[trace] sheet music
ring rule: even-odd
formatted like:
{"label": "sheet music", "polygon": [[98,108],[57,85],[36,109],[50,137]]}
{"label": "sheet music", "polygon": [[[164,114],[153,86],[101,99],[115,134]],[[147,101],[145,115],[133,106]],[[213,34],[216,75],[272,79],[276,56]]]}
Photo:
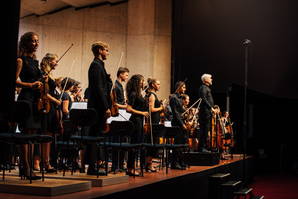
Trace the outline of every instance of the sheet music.
{"label": "sheet music", "polygon": [[130,113],[126,112],[126,110],[124,109],[119,109],[119,116],[115,117],[111,117],[107,119],[107,123],[109,124],[113,121],[128,121],[131,115]]}
{"label": "sheet music", "polygon": [[72,105],[71,109],[87,109],[87,102],[73,102]]}

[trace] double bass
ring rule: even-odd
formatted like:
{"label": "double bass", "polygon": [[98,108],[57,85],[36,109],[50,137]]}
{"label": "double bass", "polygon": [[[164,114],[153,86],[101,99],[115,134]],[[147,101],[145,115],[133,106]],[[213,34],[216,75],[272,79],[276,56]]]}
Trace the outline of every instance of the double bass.
{"label": "double bass", "polygon": [[225,130],[223,127],[222,122],[221,124],[220,110],[219,106],[215,105],[214,107],[215,111],[213,112],[211,124],[211,130],[208,137],[209,141],[209,148],[210,148],[216,151],[220,151],[222,147],[222,135],[225,134]]}

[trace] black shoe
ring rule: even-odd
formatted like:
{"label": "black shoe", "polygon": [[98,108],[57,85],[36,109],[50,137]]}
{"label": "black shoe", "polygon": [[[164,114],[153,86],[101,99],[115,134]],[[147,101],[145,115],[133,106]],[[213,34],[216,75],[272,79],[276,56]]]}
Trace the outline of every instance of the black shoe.
{"label": "black shoe", "polygon": [[[42,178],[40,176],[36,176],[35,174],[30,177],[30,173],[28,170],[26,173],[24,169],[21,169],[19,174],[21,178],[27,179],[30,180],[39,180]],[[32,173],[33,175],[33,170]]]}
{"label": "black shoe", "polygon": [[126,175],[131,176],[140,176],[140,174],[138,173],[128,172],[127,170]]}
{"label": "black shoe", "polygon": [[177,164],[175,164],[171,166],[171,169],[179,170],[183,170],[186,169],[181,166],[182,165]]}
{"label": "black shoe", "polygon": [[31,180],[29,179],[34,180],[39,180],[43,177],[37,176],[30,176],[32,177],[28,176],[24,176],[26,179]]}
{"label": "black shoe", "polygon": [[79,168],[80,173],[86,173],[85,168]]}
{"label": "black shoe", "polygon": [[56,169],[52,168],[49,168],[45,170],[47,174],[48,173],[52,173],[56,172]]}
{"label": "black shoe", "polygon": [[87,175],[94,175],[105,176],[106,174],[106,172],[102,170],[99,170],[97,174],[97,172],[94,168],[94,170],[92,169],[88,169],[87,171]]}
{"label": "black shoe", "polygon": [[211,151],[210,151],[205,148],[202,148],[198,151],[206,153],[211,153]]}
{"label": "black shoe", "polygon": [[151,166],[152,167],[147,167],[145,168],[146,172],[157,172],[157,170]]}

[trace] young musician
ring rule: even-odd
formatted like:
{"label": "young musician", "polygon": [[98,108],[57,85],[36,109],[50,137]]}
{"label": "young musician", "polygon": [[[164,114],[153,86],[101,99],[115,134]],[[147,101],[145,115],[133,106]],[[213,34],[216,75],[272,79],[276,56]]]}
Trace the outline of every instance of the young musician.
{"label": "young musician", "polygon": [[214,105],[214,101],[212,95],[210,86],[212,85],[212,75],[208,74],[203,74],[201,77],[202,84],[199,90],[199,96],[202,100],[199,113],[200,134],[199,145],[199,151],[204,152],[210,152],[207,148],[207,142],[208,132],[210,131],[211,127],[212,112],[214,112],[215,111],[213,107]]}
{"label": "young musician", "polygon": [[[110,95],[112,86],[112,81],[109,74],[107,74],[104,61],[106,60],[109,54],[109,48],[108,44],[100,41],[92,44],[91,49],[93,53],[94,58],[89,68],[88,73],[88,108],[93,108],[97,112],[97,116],[96,123],[90,128],[89,135],[92,136],[99,136],[103,132],[105,123],[107,118],[111,115],[110,109],[111,105]],[[96,175],[97,173],[95,169],[96,153],[96,145],[95,144],[87,146],[87,155],[89,155],[89,165],[88,169],[87,174]]]}
{"label": "young musician", "polygon": [[[41,127],[40,114],[37,109],[37,102],[40,95],[40,89],[43,83],[39,80],[42,78],[41,70],[40,72],[38,61],[35,54],[38,48],[39,44],[39,38],[37,34],[33,32],[28,32],[21,36],[19,44],[19,57],[17,58],[16,85],[19,87],[23,87],[18,97],[18,101],[25,101],[30,108],[30,115],[25,118],[23,122],[19,124],[19,128],[26,134],[32,134],[37,132]],[[28,144],[22,146],[22,156],[23,168],[20,168],[20,174],[28,179],[30,176],[30,169],[28,157]],[[31,178],[33,181],[41,178],[33,173]]]}
{"label": "young musician", "polygon": [[[144,140],[143,125],[144,127],[144,117],[148,117],[149,115],[148,110],[147,112],[146,102],[144,98],[141,93],[141,92],[144,88],[144,78],[141,74],[136,74],[131,77],[127,83],[126,88],[126,92],[128,101],[127,106],[127,112],[129,112],[132,114],[129,120],[133,122],[134,126],[134,131],[132,132],[131,141],[133,143],[142,143]],[[133,167],[135,160],[135,153],[134,151],[130,151],[128,155],[127,168],[127,174],[131,176],[137,176],[140,174],[136,172],[134,173],[132,172],[134,165]],[[141,164],[143,164],[143,158],[145,157],[141,157]]]}
{"label": "young musician", "polygon": [[[182,103],[182,94],[184,94],[186,90],[186,87],[185,82],[180,81],[176,83],[175,88],[176,89],[175,93],[171,95],[170,100],[170,106],[172,111],[173,117],[171,123],[173,127],[176,126],[180,127],[181,131],[175,136],[175,144],[185,144],[187,141],[187,131],[186,133],[187,128],[183,121],[182,114],[184,110]],[[173,153],[173,157],[171,165],[172,170],[173,169],[177,169],[181,170],[182,169],[186,169],[186,167],[183,161],[182,152],[181,150],[174,150]]]}
{"label": "young musician", "polygon": [[72,89],[71,95],[71,99],[72,97],[73,102],[82,102],[84,101],[82,93],[81,83],[79,81],[75,81],[73,91]]}
{"label": "young musician", "polygon": [[72,106],[73,101],[71,97],[71,93],[73,89],[75,82],[75,80],[71,78],[67,77],[66,77],[62,80],[61,85],[62,89],[62,93],[61,100],[62,100],[61,109],[63,114],[62,119],[65,120],[69,119],[69,113]]}
{"label": "young musician", "polygon": [[[116,79],[114,84],[113,91],[115,94],[115,99],[116,105],[118,108],[125,109],[127,108],[127,104],[125,98],[123,86],[123,82],[124,83],[128,80],[129,70],[128,68],[124,67],[119,67],[118,71],[117,72],[117,79]],[[116,150],[112,152],[112,171],[117,172],[115,171],[122,170],[123,170],[124,158],[124,152],[122,151],[121,150],[118,157],[118,153]],[[119,161],[119,165],[118,164]]]}
{"label": "young musician", "polygon": [[[55,93],[56,85],[55,81],[52,76],[51,71],[55,70],[58,64],[58,58],[57,54],[47,53],[43,58],[40,65],[40,68],[42,72],[46,77],[45,78],[44,84],[48,86],[48,91],[46,95],[48,96],[46,96],[50,102],[50,109],[48,113],[46,113],[42,114],[42,133],[48,135],[53,136],[53,134],[58,132],[58,126],[59,126],[56,113],[56,107],[60,105],[62,103],[61,102],[58,95],[57,97]],[[50,162],[50,149],[51,143],[45,143],[41,145],[43,154],[45,171],[50,172],[54,172],[55,170],[51,167]]]}
{"label": "young musician", "polygon": [[[146,99],[148,100],[149,108],[151,115],[151,121],[152,125],[157,124],[161,123],[160,122],[161,117],[160,116],[161,111],[163,111],[163,106],[161,102],[158,98],[156,93],[160,90],[160,81],[156,79],[150,78],[149,77],[147,81],[148,85]],[[152,165],[152,158],[157,155],[156,154],[157,152],[152,150],[147,152],[149,153],[148,154],[145,161],[146,161],[146,171],[155,172],[156,172]],[[151,137],[152,136],[148,135],[146,137],[147,142],[151,143]],[[157,141],[155,137],[153,141],[153,142],[158,143],[158,139]]]}
{"label": "young musician", "polygon": [[123,83],[127,81],[128,80],[129,70],[128,68],[124,67],[119,67],[118,71],[117,72],[117,79],[115,81],[113,90],[116,94],[116,102],[118,107],[124,109],[128,108],[127,107],[127,105],[125,99],[124,91],[123,87]]}

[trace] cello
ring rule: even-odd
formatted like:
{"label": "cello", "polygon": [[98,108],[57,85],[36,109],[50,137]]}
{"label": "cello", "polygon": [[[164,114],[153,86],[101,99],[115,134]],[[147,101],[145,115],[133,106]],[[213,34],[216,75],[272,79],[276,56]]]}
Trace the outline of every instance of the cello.
{"label": "cello", "polygon": [[230,148],[234,146],[234,136],[233,129],[232,125],[233,125],[229,116],[229,112],[226,111],[221,119],[224,127],[225,129],[225,133],[223,137],[224,152],[229,153],[230,153]]}

